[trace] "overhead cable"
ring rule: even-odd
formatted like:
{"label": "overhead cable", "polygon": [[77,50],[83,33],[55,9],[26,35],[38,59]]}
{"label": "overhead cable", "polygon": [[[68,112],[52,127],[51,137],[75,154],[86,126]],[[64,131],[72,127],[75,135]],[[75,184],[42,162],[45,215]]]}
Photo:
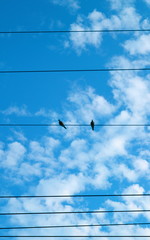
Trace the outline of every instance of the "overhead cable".
{"label": "overhead cable", "polygon": [[[21,127],[47,127],[52,126],[50,127],[55,127],[59,126],[59,124],[43,123],[0,123],[0,127],[18,127],[16,126]],[[146,127],[150,126],[150,123],[140,124],[132,123],[134,124],[95,124],[95,126],[106,127]],[[85,127],[90,127],[90,125],[88,124],[65,124],[65,126],[74,127],[82,126]]]}
{"label": "overhead cable", "polygon": [[36,237],[41,238],[106,238],[104,237],[113,238],[127,238],[131,237],[138,238],[149,238],[150,236],[150,235],[148,236],[140,235],[142,236],[138,235],[63,235],[65,236],[61,235],[46,235],[48,236],[40,235],[35,235],[37,236],[33,235],[28,236],[22,235],[2,235],[4,236],[0,236],[0,238],[38,238]]}
{"label": "overhead cable", "polygon": [[106,223],[108,224],[84,224],[68,225],[58,225],[42,226],[28,226],[12,227],[0,227],[0,230],[5,230],[22,229],[37,229],[41,228],[39,229],[50,228],[74,228],[74,227],[76,228],[81,227],[79,228],[84,227],[105,227],[122,226],[126,226],[143,225],[150,225],[150,223],[116,223],[112,224]]}
{"label": "overhead cable", "polygon": [[150,212],[149,208],[148,210],[143,209],[137,210],[137,209],[135,210],[98,210],[82,211],[59,211],[47,212],[49,211],[45,212],[19,212],[3,213],[5,212],[1,213],[0,212],[0,216],[15,215],[48,215],[65,214],[83,214],[88,213],[89,215],[89,213],[93,214],[102,213],[137,213]]}
{"label": "overhead cable", "polygon": [[104,33],[117,32],[115,33],[124,32],[149,32],[150,30],[150,29],[98,29],[92,30],[94,29],[90,29],[88,30],[33,30],[11,31],[0,31],[0,34],[35,34],[44,33],[42,34],[51,33]]}
{"label": "overhead cable", "polygon": [[12,198],[68,198],[73,197],[71,198],[76,197],[149,197],[150,195],[150,193],[140,194],[136,194],[128,193],[130,194],[126,193],[128,194],[83,194],[77,195],[79,194],[73,195],[70,194],[66,195],[8,195],[10,196],[5,195],[1,195],[0,198],[0,199],[3,198],[1,199],[5,198],[3,199]]}
{"label": "overhead cable", "polygon": [[53,69],[37,70],[0,70],[0,74],[10,74],[27,73],[56,73],[73,72],[107,72],[124,71],[149,71],[150,69],[150,67],[146,67],[148,68],[105,68],[89,69]]}

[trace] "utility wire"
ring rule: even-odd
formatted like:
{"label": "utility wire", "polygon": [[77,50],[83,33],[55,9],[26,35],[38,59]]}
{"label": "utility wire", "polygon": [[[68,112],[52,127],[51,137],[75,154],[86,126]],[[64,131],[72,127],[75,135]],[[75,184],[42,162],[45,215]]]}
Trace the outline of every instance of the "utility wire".
{"label": "utility wire", "polygon": [[146,68],[107,68],[91,69],[55,69],[39,70],[2,70],[1,69],[0,74],[9,74],[16,73],[14,74],[23,73],[55,73],[72,72],[106,72],[123,71],[146,71],[150,70],[150,67]]}
{"label": "utility wire", "polygon": [[146,193],[148,194],[88,194],[72,195],[24,195],[8,196],[4,195],[2,196],[1,194],[0,199],[15,198],[68,198],[73,197],[71,198],[76,197],[149,197],[150,195],[150,193]]}
{"label": "utility wire", "polygon": [[46,215],[64,214],[82,214],[89,213],[87,214],[92,213],[92,214],[99,213],[135,213],[146,212],[150,212],[150,210],[145,210],[141,209],[139,210],[98,210],[82,211],[63,211],[47,212],[20,212],[4,213],[0,213],[0,216],[15,215],[44,215],[48,214]]}
{"label": "utility wire", "polygon": [[6,230],[21,229],[37,229],[41,228],[39,229],[50,228],[72,228],[76,227],[74,228],[81,227],[105,227],[120,226],[125,226],[140,225],[150,225],[150,223],[123,223],[117,224],[119,223],[116,223],[112,224],[85,224],[69,225],[58,225],[42,226],[29,226],[13,227],[0,227],[0,230]]}
{"label": "utility wire", "polygon": [[92,29],[90,30],[33,30],[29,31],[31,30],[23,31],[0,31],[0,34],[34,34],[45,33],[43,34],[48,33],[83,33],[81,32],[86,33],[99,33],[97,32],[101,33],[101,32],[103,33],[116,32],[120,33],[118,32],[149,32],[150,30],[150,29],[98,29],[92,30]]}
{"label": "utility wire", "polygon": [[[0,123],[0,127],[17,127],[15,126],[23,127],[49,127],[47,126],[56,127],[61,125],[57,124],[53,124],[47,123],[49,124],[41,123],[36,123],[38,124],[32,123],[34,124],[30,123],[29,124],[27,123],[22,123],[24,124],[18,123],[7,123],[9,124],[4,123]],[[146,124],[138,124],[134,123],[136,124],[95,124],[95,126],[106,127],[146,127],[150,126],[150,123]],[[65,124],[65,126],[73,127],[80,126],[86,127],[90,127],[90,124]]]}
{"label": "utility wire", "polygon": [[18,238],[16,237],[23,238],[37,238],[35,237],[40,238],[106,238],[104,237],[113,238],[127,238],[131,237],[138,238],[145,238],[143,237],[147,238],[150,237],[150,235],[148,236],[141,235],[143,236],[137,235],[125,235],[127,236],[123,235],[79,235],[81,236],[77,235],[71,235],[73,236],[69,235],[64,236],[60,235],[51,235],[47,236],[49,235],[45,236],[41,235],[42,236],[38,235],[37,236],[33,235],[35,236],[29,235],[31,236],[20,235],[16,236],[18,235],[15,235],[11,236],[13,235],[7,236],[9,235],[3,235],[5,236],[0,236],[0,238]]}

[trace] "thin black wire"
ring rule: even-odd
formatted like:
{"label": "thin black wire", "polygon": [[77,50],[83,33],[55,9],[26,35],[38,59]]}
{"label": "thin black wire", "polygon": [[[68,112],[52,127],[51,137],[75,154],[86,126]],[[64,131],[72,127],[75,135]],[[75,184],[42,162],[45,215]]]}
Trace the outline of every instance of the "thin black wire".
{"label": "thin black wire", "polygon": [[41,238],[39,237],[44,238],[84,238],[82,237],[86,238],[84,237],[89,238],[99,238],[97,237],[102,238],[106,237],[113,238],[122,238],[120,237],[125,238],[132,237],[137,238],[141,238],[146,237],[144,238],[150,237],[150,235],[148,236],[141,235],[143,236],[137,235],[125,235],[127,236],[123,235],[79,235],[81,236],[77,235],[73,236],[68,235],[64,236],[60,235],[51,235],[47,236],[49,235],[45,236],[41,235],[41,236],[39,235],[35,236],[29,235],[31,236],[20,235],[16,236],[18,235],[15,235],[11,236],[13,235],[7,236],[9,235],[3,235],[5,236],[0,236],[0,238],[4,237],[5,238],[18,238],[16,237],[23,238],[30,238],[28,237],[32,238],[33,236],[33,238],[37,237]]}
{"label": "thin black wire", "polygon": [[21,73],[55,73],[72,72],[107,72],[111,71],[109,72],[116,71],[146,71],[150,70],[150,67],[146,68],[108,68],[92,69],[56,69],[40,70],[2,70],[1,69],[0,74]]}
{"label": "thin black wire", "polygon": [[96,30],[33,30],[29,31],[31,30],[25,31],[0,31],[0,34],[34,34],[45,33],[43,34],[48,33],[79,33],[77,32],[82,33],[83,32],[87,33],[102,32],[106,33],[113,32],[149,32],[150,30],[150,29],[109,29],[111,30],[107,29],[98,29]]}
{"label": "thin black wire", "polygon": [[[57,124],[48,124],[50,123],[46,124],[44,122],[44,124],[39,123],[35,124],[29,123],[30,124],[25,123],[21,124],[22,123],[7,123],[9,124],[4,123],[0,123],[1,128],[2,127],[6,127],[10,126],[15,127],[17,126],[22,127],[49,127],[47,126],[56,127],[61,125]],[[95,126],[106,127],[146,127],[150,126],[150,123],[146,124],[95,124]],[[65,124],[65,126],[73,127],[75,126],[79,127],[78,126],[88,127],[91,125],[89,124]]]}
{"label": "thin black wire", "polygon": [[128,212],[132,213],[149,212],[150,212],[149,208],[148,210],[139,209],[141,210],[99,210],[83,211],[63,211],[47,212],[20,212],[4,213],[0,213],[0,216],[17,215],[47,215],[64,214],[82,214],[89,213],[87,214],[92,213],[92,214],[99,213],[128,213]]}
{"label": "thin black wire", "polygon": [[73,195],[24,195],[8,196],[0,196],[0,199],[15,198],[68,198],[73,197],[71,198],[76,197],[149,197],[150,195],[150,193],[146,193],[148,194],[89,194]]}
{"label": "thin black wire", "polygon": [[86,224],[70,225],[58,225],[42,226],[32,226],[28,227],[30,226],[14,227],[0,227],[0,230],[7,230],[11,229],[9,230],[18,229],[37,229],[41,228],[39,229],[50,228],[72,228],[77,227],[75,228],[80,227],[106,227],[110,226],[108,227],[115,226],[124,226],[139,225],[150,225],[150,223],[123,223],[121,224],[115,223],[113,224]]}

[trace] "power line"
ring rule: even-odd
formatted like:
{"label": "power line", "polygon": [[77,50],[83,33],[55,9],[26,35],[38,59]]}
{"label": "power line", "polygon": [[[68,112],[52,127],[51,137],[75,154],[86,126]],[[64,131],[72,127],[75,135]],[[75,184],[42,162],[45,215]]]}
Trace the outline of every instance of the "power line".
{"label": "power line", "polygon": [[[24,124],[18,123],[7,123],[9,124],[4,123],[0,123],[0,127],[17,127],[15,126],[24,127],[49,127],[47,126],[55,127],[60,126],[59,124],[41,123],[22,123]],[[95,126],[106,127],[146,127],[150,126],[150,123],[146,124],[138,124],[134,123],[136,124],[95,124]],[[74,127],[82,126],[85,127],[90,127],[90,124],[65,124],[65,126]]]}
{"label": "power line", "polygon": [[0,74],[11,74],[16,73],[14,74],[23,73],[55,73],[72,72],[105,72],[122,71],[146,71],[150,70],[150,67],[146,68],[107,68],[91,69],[55,69],[39,70],[2,70],[1,69]]}
{"label": "power line", "polygon": [[11,229],[9,230],[18,229],[36,229],[41,228],[39,229],[50,228],[72,228],[77,227],[75,228],[80,227],[106,227],[110,226],[108,227],[117,226],[125,226],[140,225],[150,225],[150,223],[123,223],[117,224],[119,223],[116,223],[112,224],[85,224],[69,225],[58,225],[42,226],[29,226],[13,227],[0,227],[0,230],[7,230]]}
{"label": "power line", "polygon": [[150,193],[145,193],[147,194],[88,194],[72,195],[67,194],[69,195],[24,195],[8,196],[4,195],[2,196],[1,194],[0,199],[15,198],[68,198],[73,197],[71,198],[76,197],[149,197],[150,195]]}
{"label": "power line", "polygon": [[113,238],[127,238],[132,237],[137,238],[141,238],[145,237],[146,238],[150,237],[150,235],[148,236],[141,235],[143,236],[137,235],[125,235],[127,236],[123,235],[79,235],[81,236],[77,235],[71,235],[73,236],[68,235],[64,236],[60,235],[51,235],[47,236],[49,235],[45,236],[41,235],[42,236],[38,235],[37,236],[33,235],[35,236],[29,235],[31,236],[20,235],[16,236],[18,235],[15,235],[11,236],[13,235],[7,236],[9,235],[3,235],[5,236],[0,236],[0,238],[4,237],[5,238],[18,238],[16,237],[23,238],[34,238],[38,237],[41,238],[39,237],[44,238],[86,238],[84,237],[89,238],[106,238],[104,237]]}
{"label": "power line", "polygon": [[141,209],[139,210],[98,210],[82,211],[63,211],[47,212],[20,212],[4,213],[0,213],[0,216],[17,215],[48,215],[65,214],[82,214],[89,213],[87,214],[92,213],[92,214],[99,213],[135,213],[146,212],[150,212],[150,210],[145,210]]}
{"label": "power line", "polygon": [[121,32],[149,32],[150,30],[150,29],[100,29],[94,30],[90,29],[92,30],[33,30],[29,31],[31,30],[23,31],[0,31],[0,34],[34,34],[45,33],[43,34],[50,33],[103,33],[118,32],[118,33]]}

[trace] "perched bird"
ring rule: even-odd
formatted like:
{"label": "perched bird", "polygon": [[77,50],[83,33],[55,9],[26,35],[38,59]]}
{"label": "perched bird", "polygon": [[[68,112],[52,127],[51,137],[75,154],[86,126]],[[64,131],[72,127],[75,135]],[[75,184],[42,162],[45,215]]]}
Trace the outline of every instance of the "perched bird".
{"label": "perched bird", "polygon": [[92,120],[90,124],[93,131],[94,131],[94,121]]}
{"label": "perched bird", "polygon": [[65,127],[63,128],[67,129],[63,122],[60,120],[58,120],[60,126]]}

